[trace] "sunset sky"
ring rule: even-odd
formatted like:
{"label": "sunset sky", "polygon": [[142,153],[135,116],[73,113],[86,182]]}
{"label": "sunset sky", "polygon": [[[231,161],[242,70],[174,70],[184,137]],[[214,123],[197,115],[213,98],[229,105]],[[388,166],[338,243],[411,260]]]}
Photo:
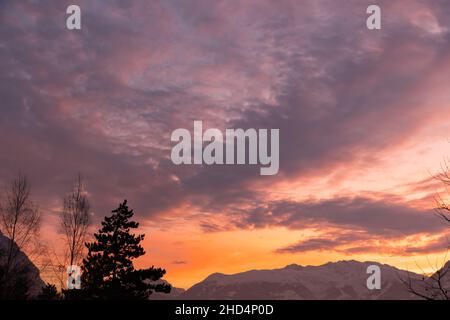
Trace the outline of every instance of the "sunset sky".
{"label": "sunset sky", "polygon": [[[343,259],[373,260],[416,271],[444,258],[450,238],[449,227],[433,214],[435,194],[446,197],[444,186],[433,178],[450,152],[450,1],[381,0],[285,0],[81,1],[0,1],[0,184],[5,186],[20,170],[30,178],[33,199],[39,206],[44,219],[41,234],[48,245],[59,248],[62,238],[57,229],[62,198],[81,171],[89,194],[95,226],[126,198],[147,237],[143,244],[147,254],[137,262],[140,267],[159,265],[167,270],[166,279],[176,286],[187,288],[214,272],[231,273],[248,270],[283,267],[291,263],[315,265]],[[280,172],[275,176],[261,176],[256,165],[174,165],[170,159],[172,131],[180,127],[193,131],[193,120],[202,120],[205,128],[278,128],[280,132]],[[67,5],[77,3],[82,10],[82,30],[67,31],[65,23]],[[366,7],[374,2],[382,8],[382,30],[366,29]]]}

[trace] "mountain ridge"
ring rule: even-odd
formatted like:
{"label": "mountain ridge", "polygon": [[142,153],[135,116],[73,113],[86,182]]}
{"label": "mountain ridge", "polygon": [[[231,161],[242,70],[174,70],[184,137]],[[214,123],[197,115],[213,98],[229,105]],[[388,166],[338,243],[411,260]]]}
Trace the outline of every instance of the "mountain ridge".
{"label": "mountain ridge", "polygon": [[[20,248],[19,249],[17,254],[16,261],[16,267],[26,267],[27,271],[26,275],[28,280],[29,288],[28,293],[28,297],[32,299],[37,297],[41,292],[42,288],[46,285],[40,276],[40,272],[38,268]],[[0,232],[0,268],[4,262],[5,258],[6,257],[2,257],[1,252],[6,252],[7,248],[8,248],[10,239]],[[18,247],[14,242],[14,246]]]}
{"label": "mountain ridge", "polygon": [[[209,275],[203,280],[186,290],[179,290],[175,288],[177,292],[164,297],[168,299],[204,300],[215,300],[240,299],[245,300],[276,299],[313,300],[317,299],[340,300],[379,299],[418,299],[418,297],[409,292],[404,280],[409,279],[419,279],[424,276],[389,265],[372,261],[340,260],[335,262],[329,262],[316,266],[309,265],[305,266],[293,263],[280,268],[272,269],[255,269],[233,274],[227,274],[216,272]],[[368,265],[376,265],[380,267],[381,275],[381,289],[369,290],[367,286],[367,279],[371,274],[366,273]]]}

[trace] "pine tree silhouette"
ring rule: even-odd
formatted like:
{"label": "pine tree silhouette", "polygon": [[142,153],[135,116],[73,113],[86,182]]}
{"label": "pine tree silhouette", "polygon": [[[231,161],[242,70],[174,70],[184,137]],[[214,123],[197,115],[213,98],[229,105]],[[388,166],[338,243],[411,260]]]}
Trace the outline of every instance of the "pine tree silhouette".
{"label": "pine tree silhouette", "polygon": [[102,223],[102,227],[94,236],[96,241],[86,244],[88,255],[83,261],[81,282],[82,288],[81,292],[84,297],[90,299],[147,299],[154,291],[159,292],[169,293],[171,288],[167,283],[157,281],[161,279],[166,272],[164,269],[151,267],[147,269],[136,270],[133,265],[133,260],[145,254],[144,249],[140,244],[145,235],[134,235],[130,231],[139,227],[139,223],[130,220],[134,213],[129,210],[126,199],[117,209],[113,210],[111,217],[106,217]]}
{"label": "pine tree silhouette", "polygon": [[42,288],[41,292],[38,296],[37,299],[40,300],[56,300],[60,299],[60,294],[59,294],[55,285],[48,283],[46,283],[45,287]]}

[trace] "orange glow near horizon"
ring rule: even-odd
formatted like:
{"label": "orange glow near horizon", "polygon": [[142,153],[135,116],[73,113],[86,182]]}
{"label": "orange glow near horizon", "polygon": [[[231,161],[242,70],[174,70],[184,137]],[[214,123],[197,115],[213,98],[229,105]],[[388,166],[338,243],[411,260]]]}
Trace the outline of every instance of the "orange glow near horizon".
{"label": "orange glow near horizon", "polygon": [[[273,250],[299,241],[299,235],[306,235],[302,232],[289,230],[282,228],[257,230],[222,232],[206,235],[200,232],[194,232],[190,235],[186,232],[151,231],[146,238],[144,245],[147,252],[146,256],[138,260],[137,265],[141,267],[148,267],[152,265],[165,268],[167,272],[165,279],[176,287],[186,289],[201,281],[211,274],[217,272],[227,274],[232,274],[257,269],[271,269],[282,268],[290,264],[309,265],[319,265],[329,262],[344,260],[374,261],[395,266],[399,268],[419,273],[436,271],[436,266],[442,265],[446,255],[445,249],[440,252],[419,255],[407,256],[378,253],[357,254],[351,255],[328,251],[319,251],[293,254],[277,253]],[[183,240],[173,241],[173,234],[179,234]],[[405,244],[399,243],[396,248],[404,248]],[[158,248],[164,242],[164,247]]]}

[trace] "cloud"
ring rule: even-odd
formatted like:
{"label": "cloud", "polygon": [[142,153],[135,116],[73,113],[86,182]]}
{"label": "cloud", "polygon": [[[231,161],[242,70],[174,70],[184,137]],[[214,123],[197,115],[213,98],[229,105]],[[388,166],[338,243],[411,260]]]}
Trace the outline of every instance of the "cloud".
{"label": "cloud", "polygon": [[[65,30],[62,16],[69,1],[2,1],[0,16],[2,27],[0,31],[0,142],[6,151],[0,154],[0,173],[5,181],[20,168],[30,176],[35,194],[43,205],[56,203],[80,170],[86,180],[98,219],[127,197],[139,217],[151,219],[186,204],[198,209],[209,218],[198,222],[204,229],[251,228],[282,226],[296,230],[308,226],[328,225],[359,229],[379,236],[397,236],[442,230],[428,212],[385,200],[375,201],[364,197],[340,198],[311,202],[271,199],[271,185],[281,181],[321,176],[342,170],[344,179],[354,169],[377,161],[417,137],[418,132],[437,114],[446,119],[445,102],[430,106],[434,84],[449,77],[448,13],[450,4],[444,1],[429,3],[408,0],[409,11],[386,0],[380,3],[385,9],[382,32],[372,34],[364,28],[366,1],[349,1],[338,6],[332,1],[247,1],[207,1],[121,2],[80,1],[83,17],[83,29],[79,33]],[[255,166],[175,166],[170,161],[170,132],[179,127],[191,128],[193,120],[203,120],[208,127],[280,128],[280,175],[269,178],[260,176]],[[428,21],[425,27],[416,22],[424,13]],[[327,243],[316,240],[306,245],[320,247]],[[224,213],[231,213],[228,227],[222,220]],[[255,190],[255,184],[268,186],[264,193]]]}
{"label": "cloud", "polygon": [[[355,246],[355,242],[365,241],[365,242],[373,240],[373,237],[368,234],[364,232],[342,232],[336,235],[332,234],[327,236],[319,237],[314,237],[303,240],[291,245],[278,249],[274,252],[281,253],[298,253],[312,251],[339,251],[348,253],[352,248],[342,249],[342,246]],[[371,251],[367,245],[367,252]]]}
{"label": "cloud", "polygon": [[438,253],[448,250],[450,244],[448,236],[444,233],[444,235],[440,235],[424,241],[416,236],[409,237],[395,236],[391,236],[381,237],[364,232],[354,232],[349,230],[345,231],[340,230],[337,234],[329,233],[319,237],[313,237],[302,240],[298,242],[275,250],[276,253],[283,254],[295,254],[313,251],[314,252],[326,251],[331,252],[336,252],[347,255],[362,254],[375,254],[403,256]]}
{"label": "cloud", "polygon": [[232,207],[222,208],[220,218],[210,220],[204,219],[201,225],[205,232],[214,232],[228,230],[245,229],[249,230],[265,228],[283,227],[292,231],[313,230],[315,235],[305,237],[299,242],[276,249],[275,253],[299,253],[313,251],[333,251],[348,255],[374,253],[405,255],[440,252],[448,248],[448,238],[445,233],[449,226],[436,217],[434,210],[418,209],[410,206],[405,202],[400,202],[396,197],[382,196],[377,198],[351,197],[334,198],[325,200],[295,201],[275,201],[249,208],[247,203]]}
{"label": "cloud", "polygon": [[425,253],[430,254],[428,253],[441,252],[447,250],[447,252],[450,247],[450,243],[448,235],[445,234],[445,235],[437,238],[422,246],[411,246],[407,248],[405,248],[404,253],[404,255],[416,255]]}
{"label": "cloud", "polygon": [[324,201],[303,203],[279,202],[269,207],[273,217],[281,217],[280,223],[294,229],[298,222],[301,225],[305,221],[313,221],[317,224],[323,223],[335,225],[347,226],[359,229],[363,229],[372,234],[383,235],[396,235],[409,234],[423,232],[435,232],[442,230],[443,226],[432,213],[432,210],[420,210],[408,207],[404,205],[359,197],[354,198],[336,198]]}

